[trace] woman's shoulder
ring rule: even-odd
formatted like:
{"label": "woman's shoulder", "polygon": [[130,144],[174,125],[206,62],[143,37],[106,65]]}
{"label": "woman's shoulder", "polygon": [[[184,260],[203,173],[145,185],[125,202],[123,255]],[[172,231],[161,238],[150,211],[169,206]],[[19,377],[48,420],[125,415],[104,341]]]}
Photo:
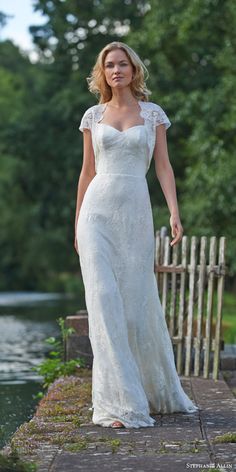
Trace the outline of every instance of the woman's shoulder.
{"label": "woman's shoulder", "polygon": [[92,106],[91,106],[85,110],[82,119],[88,121],[92,127],[92,124],[98,121],[99,121],[100,118],[103,110],[103,104],[97,104]]}
{"label": "woman's shoulder", "polygon": [[81,121],[79,127],[79,128],[82,132],[84,128],[92,129],[93,126],[95,122],[99,121],[102,111],[102,105],[98,104],[96,104],[86,109],[81,119]]}
{"label": "woman's shoulder", "polygon": [[148,102],[142,102],[143,106],[143,109],[146,114],[147,118],[151,120],[155,125],[161,124],[165,124],[166,130],[171,124],[171,123],[168,117],[163,109],[159,104],[152,102],[146,101]]}
{"label": "woman's shoulder", "polygon": [[149,101],[145,102],[142,102],[143,107],[147,110],[153,111],[157,111],[158,112],[162,110],[163,110],[159,104]]}

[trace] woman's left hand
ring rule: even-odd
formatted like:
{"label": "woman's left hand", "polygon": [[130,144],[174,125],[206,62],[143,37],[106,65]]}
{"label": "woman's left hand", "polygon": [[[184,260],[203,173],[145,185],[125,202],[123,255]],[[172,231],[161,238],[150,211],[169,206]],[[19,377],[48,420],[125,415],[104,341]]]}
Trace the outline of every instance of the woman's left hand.
{"label": "woman's left hand", "polygon": [[170,219],[171,233],[172,237],[175,238],[171,241],[170,245],[173,246],[181,241],[183,234],[183,228],[180,219],[178,215],[171,215]]}

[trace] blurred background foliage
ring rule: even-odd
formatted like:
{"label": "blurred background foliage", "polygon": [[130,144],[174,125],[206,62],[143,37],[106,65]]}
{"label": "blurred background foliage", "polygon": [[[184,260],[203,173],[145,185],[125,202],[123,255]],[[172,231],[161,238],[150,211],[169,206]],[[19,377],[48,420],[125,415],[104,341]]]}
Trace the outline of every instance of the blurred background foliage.
{"label": "blurred background foliage", "polygon": [[[232,0],[174,0],[151,0],[145,1],[119,0],[34,0],[35,9],[43,13],[45,19],[41,26],[31,26],[31,32],[38,55],[38,61],[34,63],[9,40],[0,42],[0,201],[1,229],[0,233],[1,269],[0,290],[16,290],[76,291],[78,286],[79,261],[73,247],[74,237],[74,220],[77,184],[82,164],[82,135],[77,128],[85,109],[97,103],[96,97],[88,92],[86,80],[101,48],[113,40],[120,40],[127,43],[136,50],[148,68],[150,76],[147,84],[152,93],[150,100],[162,106],[173,124],[168,131],[169,153],[176,177],[181,214],[186,234],[227,236],[227,256],[231,287],[236,283],[236,166],[235,152],[236,144],[236,60],[236,3]],[[169,224],[168,211],[156,177],[153,162],[147,177],[152,201],[155,228]],[[0,15],[0,27],[3,28],[7,19],[3,11]]]}

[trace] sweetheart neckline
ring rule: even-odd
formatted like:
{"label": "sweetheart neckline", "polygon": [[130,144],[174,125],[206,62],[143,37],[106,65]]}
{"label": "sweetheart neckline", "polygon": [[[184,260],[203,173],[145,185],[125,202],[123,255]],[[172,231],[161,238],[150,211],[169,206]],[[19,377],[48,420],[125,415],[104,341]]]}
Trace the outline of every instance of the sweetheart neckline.
{"label": "sweetheart neckline", "polygon": [[131,129],[139,127],[144,127],[145,125],[146,124],[141,124],[135,125],[124,130],[119,130],[116,128],[108,124],[104,123],[98,123],[97,122],[98,126],[104,125],[102,126],[107,126],[120,133],[122,133],[126,132]]}

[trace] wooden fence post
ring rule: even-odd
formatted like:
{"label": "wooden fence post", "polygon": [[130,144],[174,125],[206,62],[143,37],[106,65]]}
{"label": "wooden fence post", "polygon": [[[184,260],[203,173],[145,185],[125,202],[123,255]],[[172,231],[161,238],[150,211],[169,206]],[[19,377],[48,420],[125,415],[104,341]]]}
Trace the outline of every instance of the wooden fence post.
{"label": "wooden fence post", "polygon": [[[196,237],[192,236],[190,242],[190,262],[189,264],[188,237],[183,235],[181,246],[181,257],[179,257],[179,246],[170,247],[170,240],[165,227],[156,232],[155,267],[157,282],[162,305],[172,343],[177,345],[176,354],[176,364],[178,373],[182,374],[183,367],[185,376],[191,375],[193,363],[193,375],[198,376],[202,374],[204,378],[208,378],[210,374],[212,351],[213,353],[213,367],[212,371],[213,379],[218,379],[220,350],[223,344],[221,339],[222,303],[223,297],[225,270],[225,237],[220,237],[218,261],[216,265],[217,241],[216,236],[210,237],[209,254],[209,263],[207,255],[208,238],[204,235],[200,239],[200,246]],[[213,303],[215,282],[217,277],[217,300],[215,333],[213,333],[213,310],[215,306]],[[183,354],[185,348],[185,361],[183,366]],[[207,294],[205,302],[206,283],[207,285]],[[205,323],[205,332],[202,331]],[[185,323],[187,330],[185,334]],[[203,353],[203,363],[201,362]]]}

